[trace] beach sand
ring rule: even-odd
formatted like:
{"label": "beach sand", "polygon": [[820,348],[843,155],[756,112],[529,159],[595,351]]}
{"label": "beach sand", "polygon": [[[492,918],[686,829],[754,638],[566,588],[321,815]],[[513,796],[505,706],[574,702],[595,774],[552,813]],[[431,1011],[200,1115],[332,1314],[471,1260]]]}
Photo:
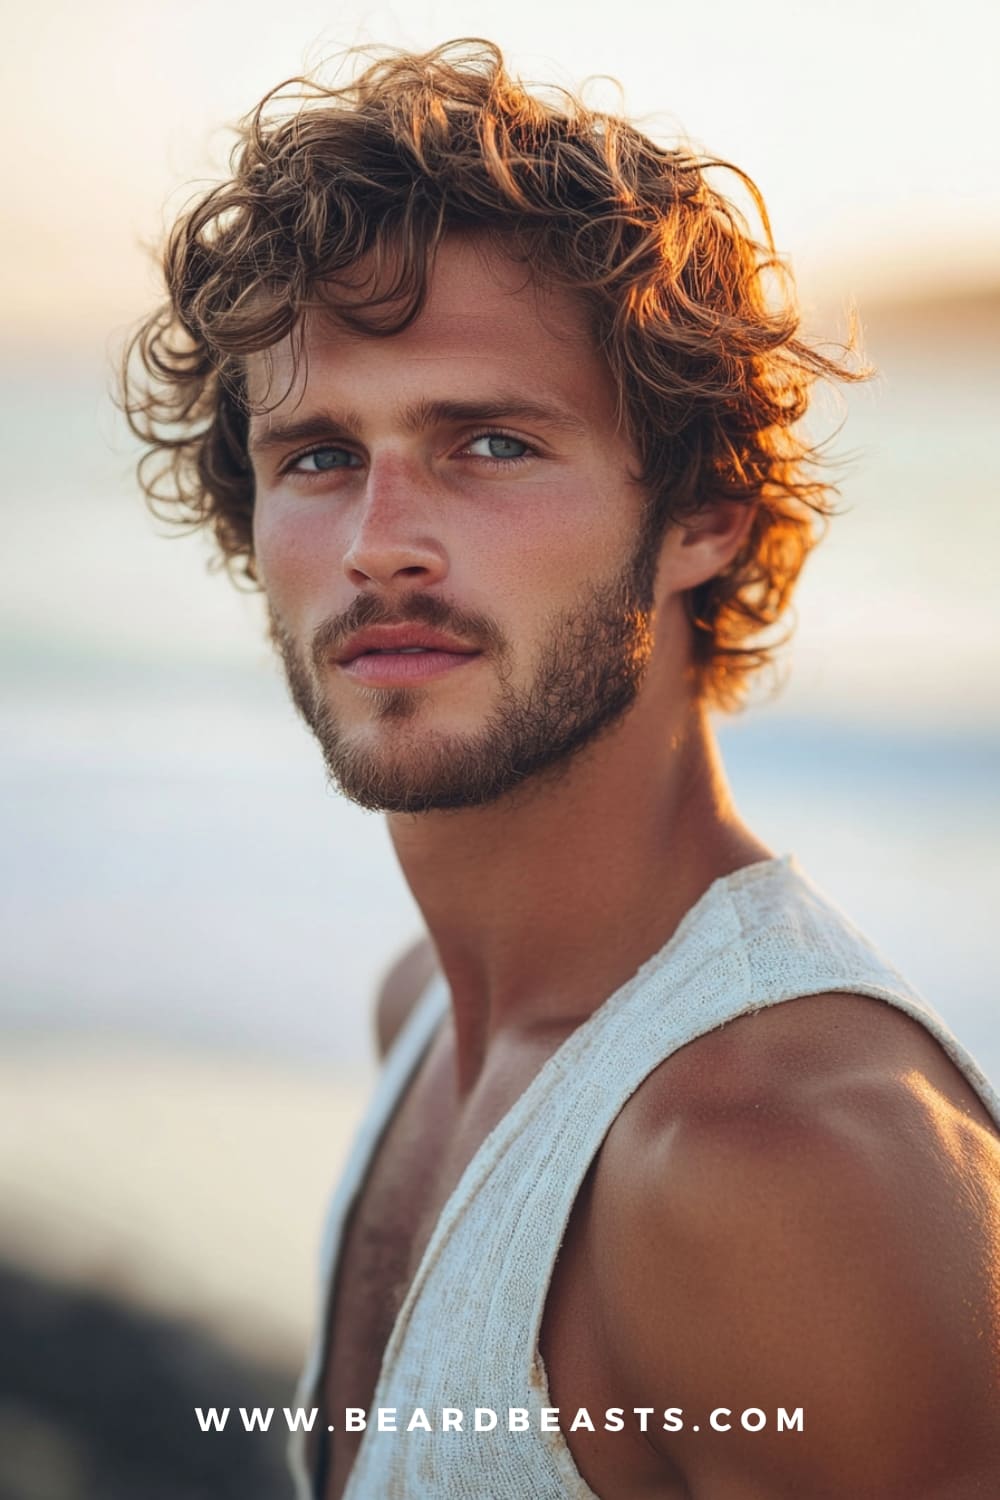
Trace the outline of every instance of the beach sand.
{"label": "beach sand", "polygon": [[89,1289],[154,1313],[195,1320],[236,1351],[254,1357],[297,1358],[304,1346],[316,1311],[316,1255],[324,1210],[372,1078],[360,1068],[351,1079],[223,1055],[52,1040],[11,1044],[8,1036],[0,1066],[0,1259],[64,1284]]}
{"label": "beach sand", "polygon": [[[324,1208],[369,1086],[363,1069],[348,1081],[319,1072],[214,1054],[77,1041],[11,1041],[9,1033],[0,1066],[0,1340],[0,1497],[4,1500],[291,1500],[280,1407],[290,1404],[316,1310],[316,1254]],[[266,1433],[245,1433],[235,1418],[239,1406],[276,1409],[277,1419]],[[194,1412],[198,1405],[232,1409],[225,1432],[201,1433]]]}

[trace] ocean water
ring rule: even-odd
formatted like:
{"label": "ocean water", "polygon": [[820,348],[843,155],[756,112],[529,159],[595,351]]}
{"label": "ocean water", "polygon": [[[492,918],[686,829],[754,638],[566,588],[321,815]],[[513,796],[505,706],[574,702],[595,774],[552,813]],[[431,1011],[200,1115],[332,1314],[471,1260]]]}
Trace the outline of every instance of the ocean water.
{"label": "ocean water", "polygon": [[[0,849],[0,1027],[21,1037],[138,1038],[355,1068],[370,1056],[370,995],[380,973],[420,923],[379,818],[353,808],[327,790],[318,754],[292,713],[264,639],[259,606],[206,570],[207,548],[196,538],[164,540],[143,509],[130,476],[132,455],[103,392],[98,359],[75,368],[9,371],[0,383],[8,430],[3,514],[8,556],[0,607],[0,694],[6,751],[0,769],[3,833]],[[945,364],[905,342],[877,391],[853,396],[841,448],[856,453],[843,479],[844,513],[801,584],[798,639],[789,686],[775,702],[719,726],[737,801],[762,838],[798,859],[920,987],[994,1077],[1000,1077],[1000,1025],[995,994],[1000,742],[996,559],[1000,554],[1000,510],[992,423],[1000,382],[968,330]]]}

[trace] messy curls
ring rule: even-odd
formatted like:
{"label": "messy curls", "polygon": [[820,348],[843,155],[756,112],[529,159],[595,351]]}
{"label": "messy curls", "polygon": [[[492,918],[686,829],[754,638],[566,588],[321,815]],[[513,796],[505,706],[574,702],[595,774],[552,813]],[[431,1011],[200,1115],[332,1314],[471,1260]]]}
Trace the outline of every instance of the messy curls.
{"label": "messy curls", "polygon": [[[422,55],[394,52],[380,56],[343,87],[298,78],[271,92],[242,124],[231,162],[232,178],[203,195],[174,225],[162,258],[169,298],[136,332],[125,353],[122,402],[132,428],[145,444],[139,479],[154,510],[186,526],[210,526],[231,572],[256,580],[252,542],[253,478],[248,458],[244,358],[298,329],[305,308],[322,302],[350,325],[380,336],[401,330],[421,312],[436,247],[449,231],[472,229],[497,237],[541,279],[581,297],[617,390],[620,415],[640,457],[652,539],[719,498],[755,507],[746,541],[728,567],[687,596],[699,690],[716,707],[738,707],[750,674],[769,660],[775,645],[760,638],[784,613],[803,563],[831,511],[833,487],[821,481],[818,455],[797,429],[817,377],[856,379],[862,374],[801,341],[790,276],[776,255],[761,194],[739,169],[684,149],[662,149],[621,117],[595,111],[568,93],[532,94],[506,72],[500,50],[486,41],[453,42]],[[762,235],[757,241],[739,211],[709,183],[705,170],[720,167],[736,174],[760,218]],[[338,306],[334,282],[366,256],[372,296]]]}

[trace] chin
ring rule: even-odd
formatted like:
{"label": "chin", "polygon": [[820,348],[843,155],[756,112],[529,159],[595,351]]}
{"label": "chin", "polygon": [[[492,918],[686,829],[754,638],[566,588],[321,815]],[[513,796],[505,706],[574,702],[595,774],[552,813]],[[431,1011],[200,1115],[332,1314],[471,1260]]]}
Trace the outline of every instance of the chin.
{"label": "chin", "polygon": [[445,811],[484,805],[503,793],[490,785],[474,787],[446,775],[416,774],[410,769],[394,766],[386,768],[370,762],[364,766],[346,765],[340,760],[328,765],[331,780],[342,794],[357,805],[371,811],[412,814]]}

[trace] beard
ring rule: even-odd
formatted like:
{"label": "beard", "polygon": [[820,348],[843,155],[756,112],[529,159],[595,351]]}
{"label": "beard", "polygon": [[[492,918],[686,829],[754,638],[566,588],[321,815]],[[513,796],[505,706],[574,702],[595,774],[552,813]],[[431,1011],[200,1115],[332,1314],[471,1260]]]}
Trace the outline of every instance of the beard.
{"label": "beard", "polygon": [[[651,622],[656,548],[645,533],[625,568],[611,580],[585,587],[581,605],[550,617],[532,682],[518,689],[510,680],[510,646],[497,624],[487,616],[465,612],[432,595],[416,593],[390,606],[374,595],[360,595],[346,612],[318,628],[305,655],[272,609],[270,633],[281,654],[292,700],[320,745],[331,781],[347,798],[370,810],[413,814],[482,806],[565,770],[575,756],[623,718],[635,700],[652,652]],[[421,688],[366,688],[373,719],[385,726],[385,745],[375,748],[354,742],[329,704],[322,689],[331,651],[360,629],[379,624],[419,623],[449,632],[480,647],[485,661],[493,663],[499,687],[497,702],[478,732],[469,735],[443,734],[417,722],[427,693]]]}

